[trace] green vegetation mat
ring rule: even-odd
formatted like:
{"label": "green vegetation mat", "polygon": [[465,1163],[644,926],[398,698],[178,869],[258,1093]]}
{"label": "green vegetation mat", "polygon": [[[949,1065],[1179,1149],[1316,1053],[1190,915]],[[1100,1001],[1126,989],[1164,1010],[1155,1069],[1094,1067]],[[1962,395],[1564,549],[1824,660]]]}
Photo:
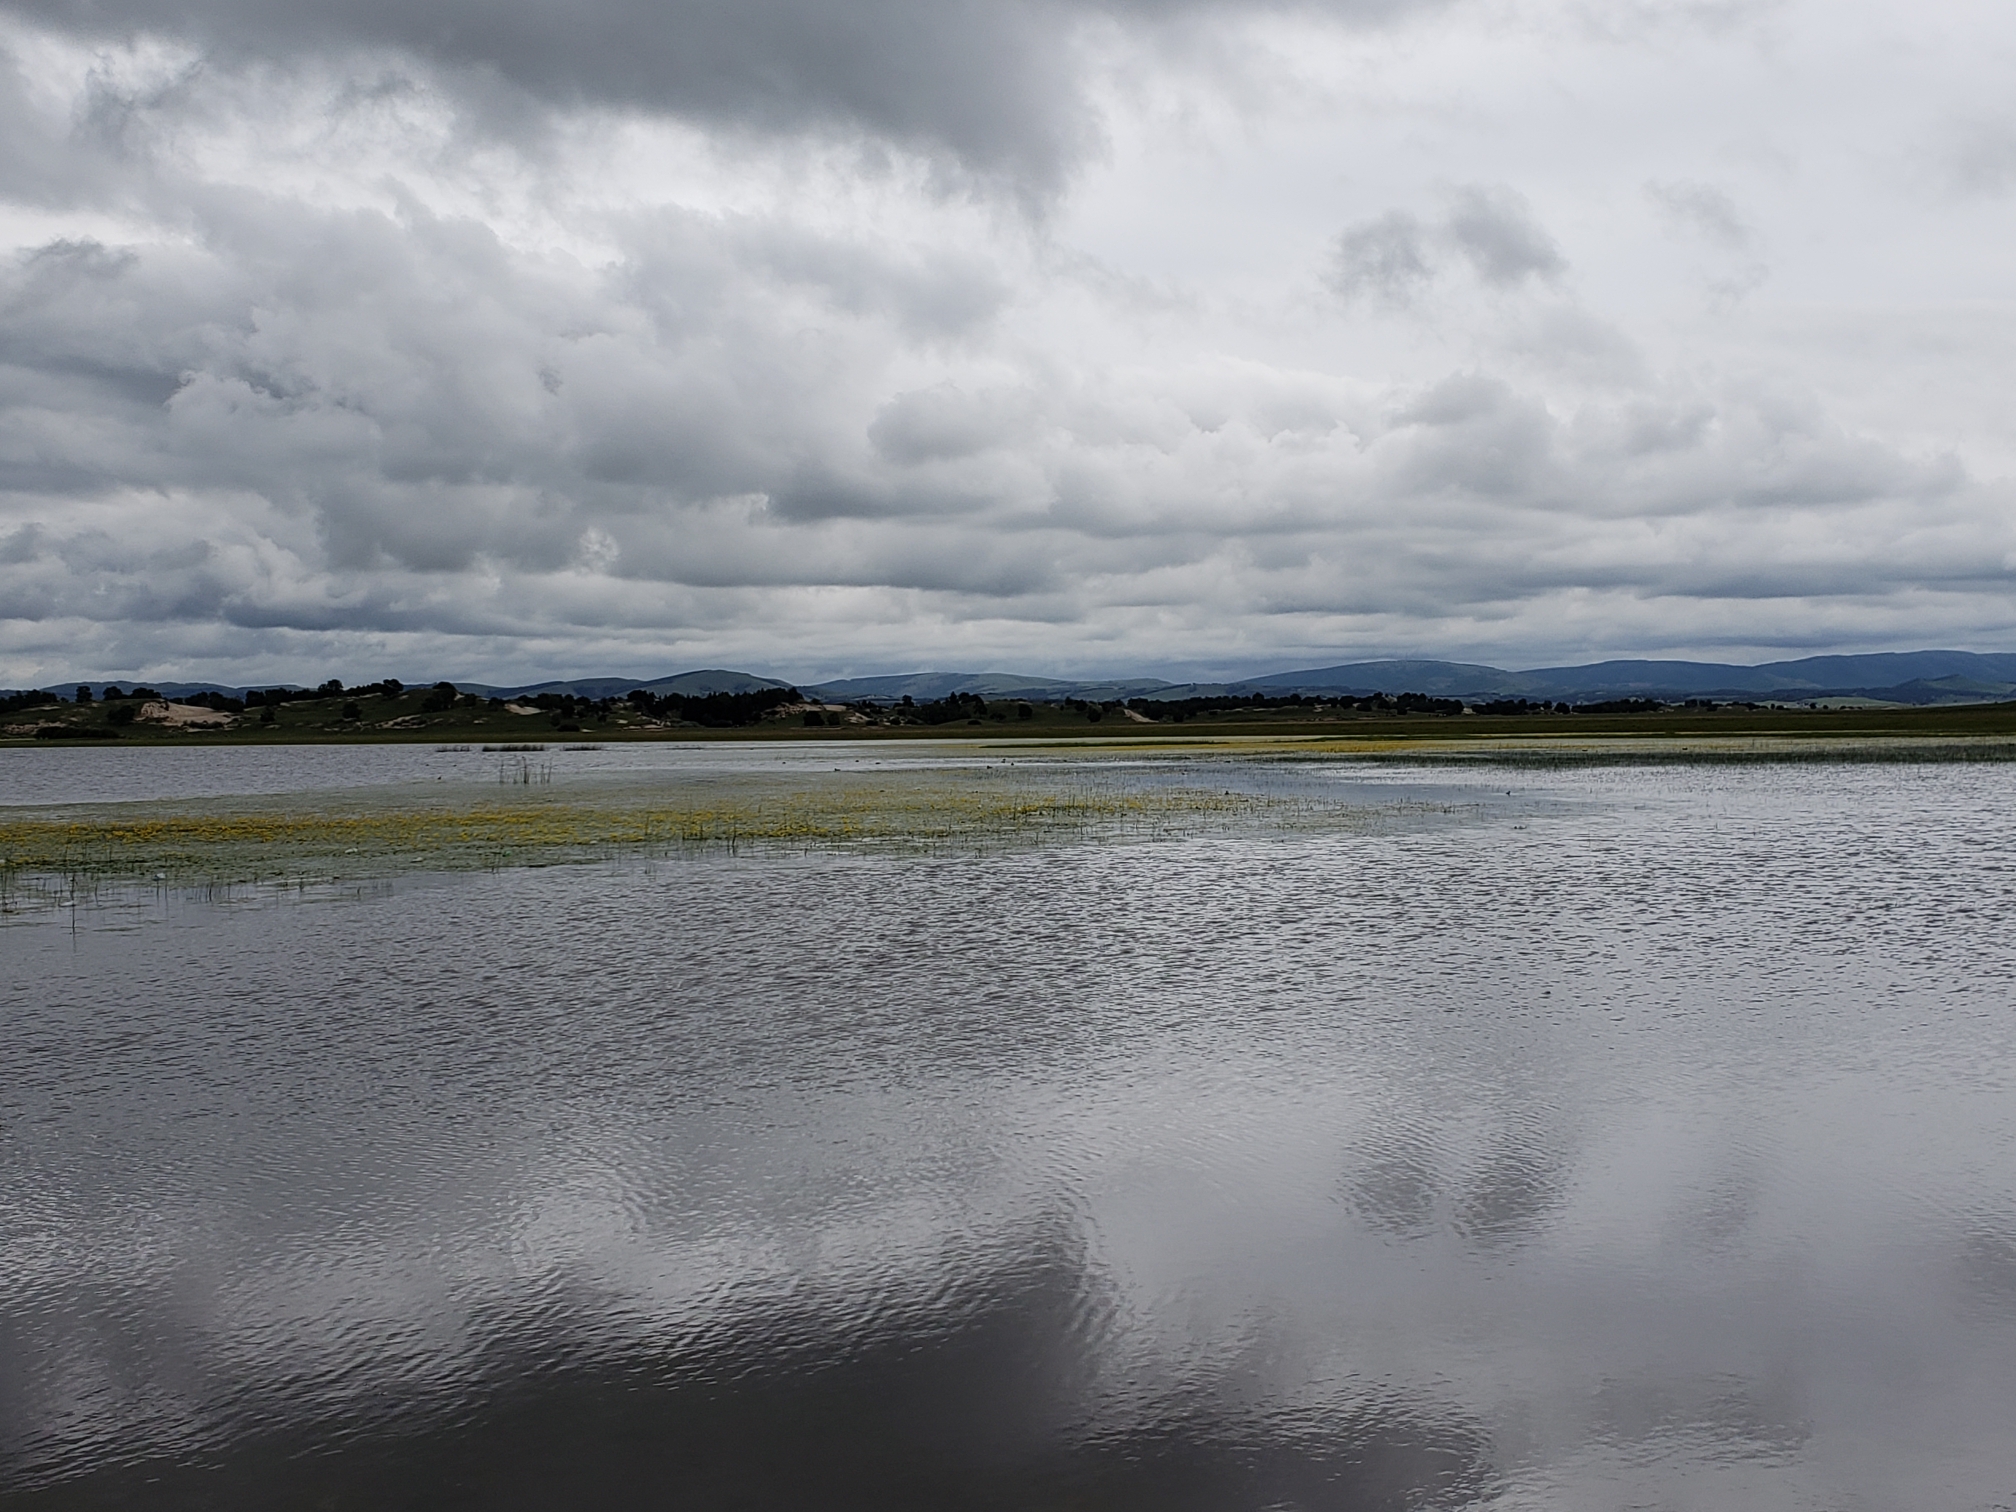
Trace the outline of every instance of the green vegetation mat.
{"label": "green vegetation mat", "polygon": [[926,853],[987,849],[1092,837],[1124,840],[1194,832],[1214,824],[1284,823],[1306,818],[1316,805],[1266,794],[1129,782],[1026,766],[967,772],[626,781],[498,799],[495,787],[467,785],[192,802],[157,801],[0,813],[0,906],[140,883],[172,886],[328,882],[385,875],[406,869],[465,870],[580,862],[628,854],[712,850],[871,848]]}

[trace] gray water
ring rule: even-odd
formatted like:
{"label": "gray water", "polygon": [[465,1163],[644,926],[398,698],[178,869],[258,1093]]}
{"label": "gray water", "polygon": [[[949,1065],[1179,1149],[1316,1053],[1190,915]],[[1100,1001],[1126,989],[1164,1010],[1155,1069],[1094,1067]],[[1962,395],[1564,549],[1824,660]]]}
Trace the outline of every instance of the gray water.
{"label": "gray water", "polygon": [[[655,779],[671,781],[707,776],[840,771],[944,769],[995,763],[1016,748],[1004,742],[962,741],[908,742],[827,740],[744,742],[620,741],[605,745],[578,741],[494,746],[350,743],[325,745],[0,748],[0,809],[380,789],[388,792],[432,783],[487,784],[519,761],[511,751],[536,750],[528,759],[561,782]],[[1057,742],[1060,753],[1091,742]]]}
{"label": "gray water", "polygon": [[161,896],[140,907],[20,916],[0,933],[0,1502],[9,1507],[302,1507],[1966,1509],[2016,1505],[2016,1152],[2009,768],[1855,765],[1435,774],[1476,790],[1475,819],[1402,833],[1298,833],[1058,846],[977,858],[729,857],[413,878],[305,900]]}

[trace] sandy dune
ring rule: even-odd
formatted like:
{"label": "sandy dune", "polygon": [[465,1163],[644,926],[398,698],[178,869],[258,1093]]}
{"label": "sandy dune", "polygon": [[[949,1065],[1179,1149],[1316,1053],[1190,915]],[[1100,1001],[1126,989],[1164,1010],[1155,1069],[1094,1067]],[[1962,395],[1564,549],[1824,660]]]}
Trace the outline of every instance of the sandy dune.
{"label": "sandy dune", "polygon": [[228,713],[202,706],[160,701],[150,701],[143,704],[135,716],[136,720],[167,725],[173,727],[194,727],[205,726],[228,728],[238,723],[236,717]]}

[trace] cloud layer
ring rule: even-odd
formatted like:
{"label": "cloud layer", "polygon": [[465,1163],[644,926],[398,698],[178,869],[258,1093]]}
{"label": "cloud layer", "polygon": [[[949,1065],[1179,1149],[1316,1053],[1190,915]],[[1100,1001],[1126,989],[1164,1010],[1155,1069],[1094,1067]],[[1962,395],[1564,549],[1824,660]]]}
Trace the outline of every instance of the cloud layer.
{"label": "cloud layer", "polygon": [[[1235,671],[1306,657],[1421,652],[1520,662],[1627,651],[1749,653],[2011,642],[2012,425],[1992,395],[2016,340],[2012,276],[1991,251],[2016,202],[1994,170],[1991,68],[1971,105],[1962,26],[2016,26],[1954,7],[1944,93],[1897,68],[1852,119],[1832,90],[1876,61],[1883,11],[1646,9],[1598,34],[1570,7],[695,6],[649,15],[609,0],[598,9],[209,6],[16,6],[0,71],[0,214],[15,251],[0,263],[0,683],[68,676],[521,675],[733,662],[801,677],[928,664]],[[1714,76],[1731,96],[1704,130],[1695,86]]]}

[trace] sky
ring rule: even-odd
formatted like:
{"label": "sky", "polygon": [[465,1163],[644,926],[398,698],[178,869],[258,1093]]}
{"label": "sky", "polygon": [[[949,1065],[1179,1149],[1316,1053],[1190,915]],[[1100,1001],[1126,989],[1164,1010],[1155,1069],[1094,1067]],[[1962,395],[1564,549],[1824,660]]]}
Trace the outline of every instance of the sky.
{"label": "sky", "polygon": [[802,679],[924,668],[1211,677],[1400,655],[1531,666],[1635,655],[1730,660],[1935,646],[2016,651],[2016,6],[1963,0],[656,0],[0,0],[0,685],[70,678],[511,680],[726,666]]}

